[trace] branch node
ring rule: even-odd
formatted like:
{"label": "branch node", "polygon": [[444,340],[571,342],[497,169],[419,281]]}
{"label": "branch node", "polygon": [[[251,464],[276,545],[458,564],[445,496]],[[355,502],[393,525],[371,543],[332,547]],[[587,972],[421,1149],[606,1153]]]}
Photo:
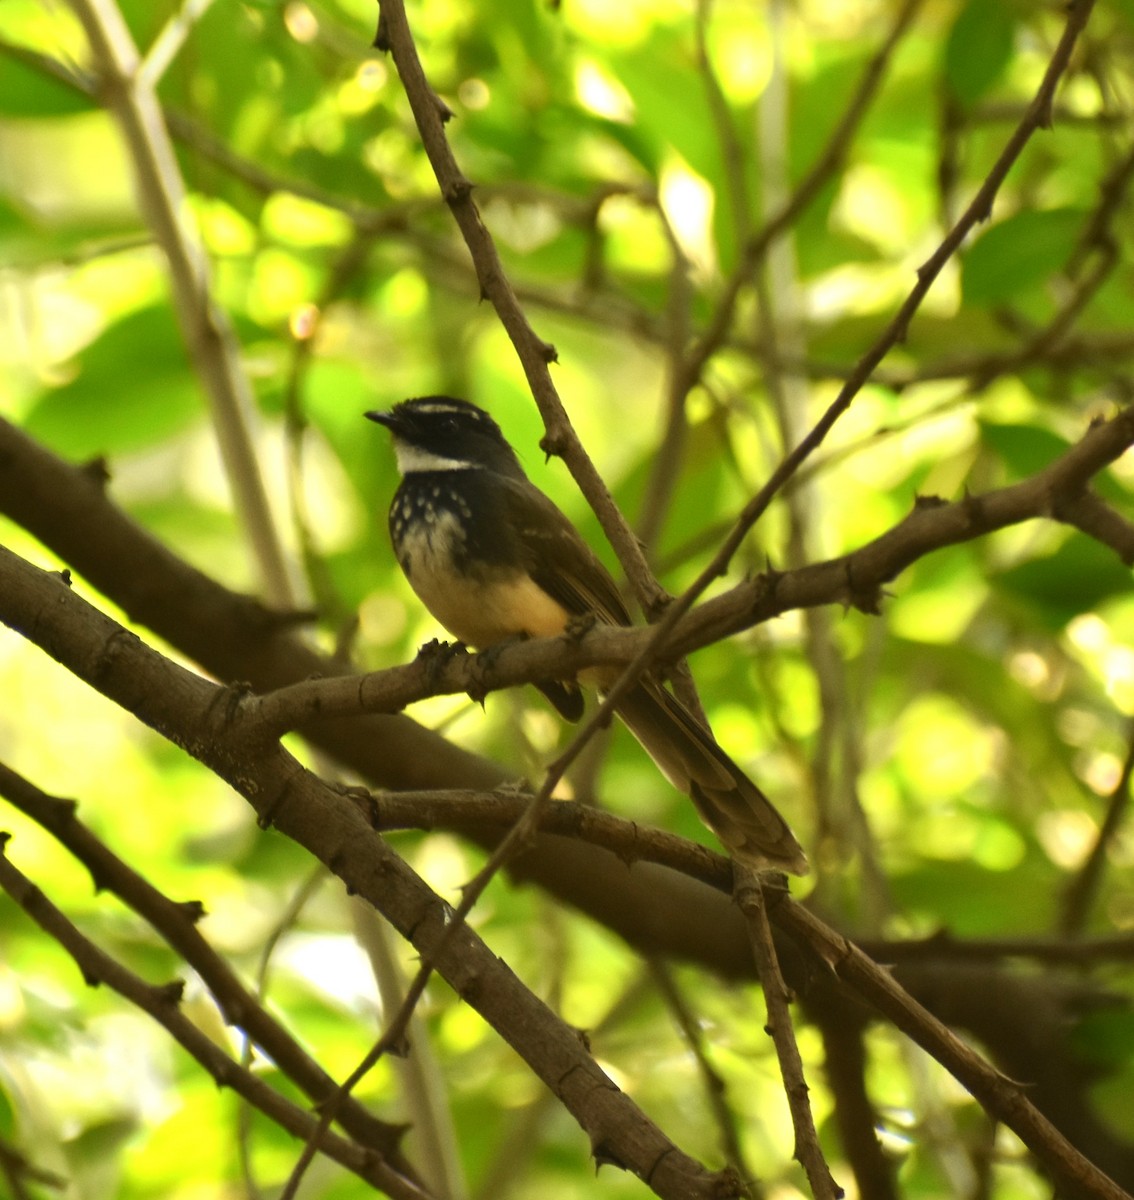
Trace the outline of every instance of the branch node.
{"label": "branch node", "polygon": [[431,92],[431,97],[436,109],[442,124],[446,124],[455,115],[453,111],[437,92]]}
{"label": "branch node", "polygon": [[196,899],[177,903],[178,908],[186,919],[193,924],[197,924],[206,914],[206,910],[202,902]]}
{"label": "branch node", "polygon": [[451,206],[465,202],[472,193],[474,185],[463,175],[458,174],[444,189],[443,195],[446,203]]}
{"label": "branch node", "polygon": [[180,1004],[184,994],[185,985],[183,980],[177,979],[153,989],[153,993],[158,1003],[164,1006],[176,1007]]}
{"label": "branch node", "polygon": [[256,820],[258,827],[262,830],[268,830],[272,825],[276,814],[284,803],[292,786],[292,781],[290,776],[274,797],[256,810]]}
{"label": "branch node", "polygon": [[109,483],[112,477],[106,456],[99,455],[89,460],[80,467],[82,472],[102,490]]}
{"label": "branch node", "polygon": [[567,437],[559,431],[549,431],[540,439],[539,446],[548,461],[553,457],[564,458],[568,445]]}
{"label": "branch node", "polygon": [[620,1170],[628,1170],[626,1163],[615,1153],[607,1142],[600,1140],[592,1141],[591,1153],[596,1165],[596,1173],[601,1167],[606,1165],[613,1166]]}

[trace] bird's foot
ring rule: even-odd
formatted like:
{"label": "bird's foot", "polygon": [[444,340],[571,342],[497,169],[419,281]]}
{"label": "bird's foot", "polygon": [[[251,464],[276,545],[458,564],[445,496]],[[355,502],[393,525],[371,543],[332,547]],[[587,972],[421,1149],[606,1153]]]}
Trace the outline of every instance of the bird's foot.
{"label": "bird's foot", "polygon": [[460,641],[450,642],[433,639],[418,648],[416,659],[425,669],[431,686],[437,683],[443,670],[453,659],[468,655],[469,651],[466,645]]}
{"label": "bird's foot", "polygon": [[485,698],[491,689],[486,679],[492,673],[499,655],[507,649],[527,640],[529,635],[521,632],[504,638],[487,647],[476,655],[474,666],[476,686],[469,689],[467,693],[472,700],[483,707]]}
{"label": "bird's foot", "polygon": [[568,642],[577,643],[596,625],[598,618],[593,611],[574,615],[570,618],[563,632],[563,636]]}

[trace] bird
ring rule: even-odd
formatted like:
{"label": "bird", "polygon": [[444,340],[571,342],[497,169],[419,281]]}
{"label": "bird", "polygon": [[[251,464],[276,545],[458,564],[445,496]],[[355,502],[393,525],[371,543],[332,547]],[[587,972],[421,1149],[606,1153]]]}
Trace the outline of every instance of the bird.
{"label": "bird", "polygon": [[[489,412],[463,399],[429,394],[397,403],[389,410],[365,412],[365,417],[389,430],[401,479],[389,508],[389,530],[394,553],[409,584],[427,610],[456,640],[481,651],[516,638],[560,636],[585,619],[626,627],[633,623],[614,579],[565,514],[529,480],[513,448]],[[738,863],[761,872],[808,873],[808,861],[791,828],[763,792],[717,743],[709,729],[653,672],[647,672],[616,702],[615,711],[673,786],[691,798],[700,816]],[[584,710],[584,699],[575,682],[545,681],[537,685],[564,719],[577,722]],[[618,679],[620,667],[594,667],[581,672],[578,679],[602,692]]]}

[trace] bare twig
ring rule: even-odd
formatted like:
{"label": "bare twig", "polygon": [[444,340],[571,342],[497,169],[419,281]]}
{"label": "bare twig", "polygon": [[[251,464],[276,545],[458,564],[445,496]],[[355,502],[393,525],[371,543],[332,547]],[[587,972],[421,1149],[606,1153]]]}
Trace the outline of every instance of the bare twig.
{"label": "bare twig", "polygon": [[754,269],[772,245],[810,205],[845,160],[856,132],[880,88],[887,67],[896,47],[909,28],[922,0],[905,0],[887,36],[865,69],[857,89],[818,158],[800,184],[774,215],[765,221],[746,246],[741,260],[730,277],[709,326],[691,349],[684,364],[684,386],[687,391],[696,383],[710,358],[724,342],[732,325],[738,300]]}
{"label": "bare twig", "polygon": [[[55,576],[28,566],[0,549],[0,618],[45,646],[71,670],[160,729],[168,729],[243,789],[262,817],[298,839],[384,912],[425,954],[448,923],[445,909],[409,870],[376,839],[346,805],[273,749],[266,761],[237,751],[232,719],[244,703],[228,692],[229,705],[219,701],[210,685],[159,657],[115,624],[89,608]],[[652,1165],[651,1183],[661,1195],[709,1195],[714,1179],[687,1159],[637,1113],[633,1120],[634,1136],[624,1142],[616,1114],[636,1111],[620,1093],[610,1090],[575,1039],[516,983],[466,926],[438,965],[464,998],[491,1020],[553,1087],[605,1150],[616,1137],[623,1154]],[[902,992],[890,973],[874,965],[846,941],[785,898],[777,907],[776,924],[813,947],[841,978],[951,1069],[989,1110],[1012,1127],[1059,1177],[1082,1180],[1090,1195],[1116,1200],[1124,1194],[1082,1159],[1028,1102],[1024,1090],[994,1071]],[[570,842],[562,841],[556,856],[570,856]],[[716,931],[700,928],[701,943]],[[251,777],[259,776],[259,789],[251,789]],[[1091,434],[1105,437],[1105,425]]]}
{"label": "bare twig", "polygon": [[804,1169],[815,1200],[840,1200],[844,1192],[834,1181],[820,1145],[809,1101],[809,1092],[791,1018],[789,1003],[792,997],[782,976],[769,922],[764,887],[760,874],[737,864],[735,890],[736,900],[744,916],[767,1006],[767,1030],[772,1038],[779,1063],[796,1139],[794,1155]]}
{"label": "bare twig", "polygon": [[827,604],[850,604],[872,613],[878,610],[884,586],[924,555],[1030,519],[1049,518],[1089,524],[1091,533],[1124,557],[1132,548],[1132,526],[1086,489],[1092,477],[1134,444],[1134,411],[1131,407],[1089,429],[1082,440],[1027,481],[951,503],[930,496],[920,500],[906,518],[884,534],[847,555],[783,572],[769,572],[706,602],[673,626],[668,644],[656,644],[656,626],[643,628],[596,626],[579,637],[540,639],[501,648],[486,657],[424,652],[415,663],[363,676],[307,680],[256,699],[257,719],[278,734],[313,719],[369,712],[394,712],[428,695],[467,692],[479,695],[496,688],[539,679],[569,677],[585,665],[618,664],[642,658],[644,651],[666,659],[687,653],[785,612]]}
{"label": "bare twig", "polygon": [[1131,804],[1131,780],[1134,773],[1134,727],[1128,735],[1127,752],[1119,778],[1109,796],[1104,818],[1087,858],[1073,878],[1064,895],[1059,924],[1061,932],[1069,937],[1081,934],[1092,906],[1096,900],[1106,864],[1107,854],[1122,826]]}
{"label": "bare twig", "polygon": [[213,0],[183,0],[181,8],[170,16],[147,52],[138,74],[138,85],[147,90],[155,89],[191,34],[194,28],[212,5]]}
{"label": "bare twig", "polygon": [[939,1042],[933,1056],[960,1079],[985,1109],[1013,1129],[1030,1148],[1042,1147],[1041,1159],[1057,1177],[1098,1200],[1130,1200],[1128,1194],[1088,1160],[1027,1100],[1025,1087],[998,1072],[929,1013],[914,1013],[912,999],[896,989],[891,975],[850,942],[823,926],[812,914],[785,896],[776,906],[777,925],[804,939],[841,979],[850,984],[900,1029],[924,1046],[926,1037]]}
{"label": "bare twig", "polygon": [[542,444],[545,451],[562,457],[597,516],[645,612],[656,611],[659,589],[637,540],[572,427],[548,369],[556,357],[555,348],[538,337],[525,316],[503,268],[492,237],[485,226],[472,195],[474,185],[464,176],[451,150],[443,127],[450,112],[429,84],[421,63],[402,0],[380,0],[380,23],[375,45],[391,53],[441,192],[469,248],[483,295],[492,303],[513,345],[548,432]]}
{"label": "bare twig", "polygon": [[184,187],[160,109],[128,27],[113,0],[69,0],[89,40],[98,77],[97,92],[119,124],[129,150],[139,202],[145,219],[168,262],[174,308],[192,361],[212,403],[214,423],[229,482],[267,593],[279,607],[294,607],[294,591],[286,557],[280,545],[260,473],[251,431],[255,409],[251,390],[238,358],[237,340],[228,317],[212,298],[210,273],[204,251],[187,224]]}
{"label": "bare twig", "polygon": [[[243,1031],[316,1105],[335,1093],[336,1083],[247,989],[195,926],[205,910],[195,902],[181,904],[168,898],[109,850],[76,816],[76,803],[47,795],[0,762],[0,795],[51,833],[82,863],[99,889],[109,891],[151,925],[194,970],[208,988],[225,1020]],[[359,1104],[345,1106],[339,1118],[343,1128],[355,1141],[376,1151],[408,1178],[413,1174],[401,1156],[398,1148],[403,1129],[376,1119]]]}
{"label": "bare twig", "polygon": [[[294,837],[382,913],[469,1005],[482,1014],[554,1092],[591,1139],[595,1154],[643,1177],[663,1200],[722,1200],[736,1189],[681,1150],[605,1075],[569,1026],[548,1010],[420,878],[372,832],[352,804],[303,768],[285,749],[256,732],[243,718],[250,698],[245,688],[219,688],[156,652],[77,596],[60,575],[36,568],[0,546],[0,620],[47,649],[75,675],[199,758],[247,799],[262,822]],[[315,1124],[305,1119],[299,1136],[314,1136]]]}
{"label": "bare twig", "polygon": [[736,1115],[729,1103],[726,1082],[713,1064],[700,1019],[687,1001],[669,966],[664,960],[654,958],[649,960],[650,973],[656,987],[673,1017],[684,1040],[694,1058],[708,1105],[716,1122],[725,1158],[747,1185],[751,1200],[760,1200],[764,1191],[745,1163]]}

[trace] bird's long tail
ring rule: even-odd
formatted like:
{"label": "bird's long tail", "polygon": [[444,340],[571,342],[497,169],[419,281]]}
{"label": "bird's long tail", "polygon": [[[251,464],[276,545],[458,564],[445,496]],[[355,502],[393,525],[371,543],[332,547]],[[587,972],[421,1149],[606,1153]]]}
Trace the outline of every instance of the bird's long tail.
{"label": "bird's long tail", "polygon": [[726,755],[703,724],[677,698],[659,684],[646,679],[616,704],[619,716],[672,784],[691,797],[703,821],[738,860],[759,870],[775,869],[803,876],[810,871],[806,856],[784,818],[748,776]]}

